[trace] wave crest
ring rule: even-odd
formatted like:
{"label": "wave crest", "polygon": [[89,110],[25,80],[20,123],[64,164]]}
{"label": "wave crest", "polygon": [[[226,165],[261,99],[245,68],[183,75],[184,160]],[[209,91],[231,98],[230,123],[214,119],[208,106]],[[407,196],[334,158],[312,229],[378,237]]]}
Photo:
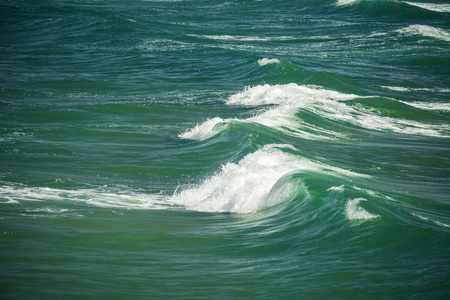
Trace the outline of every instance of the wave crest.
{"label": "wave crest", "polygon": [[[201,184],[186,189],[176,193],[169,201],[179,205],[184,205],[187,209],[206,212],[222,212],[249,213],[257,211],[267,207],[275,205],[285,197],[274,197],[272,189],[280,178],[286,174],[295,170],[309,170],[317,168],[313,162],[281,151],[278,147],[290,147],[287,145],[276,145],[273,144],[265,146],[261,149],[244,157],[239,163],[228,163],[222,166],[220,171],[205,180]],[[272,190],[272,196],[268,197],[271,192]]]}
{"label": "wave crest", "polygon": [[397,30],[400,34],[403,34],[409,36],[417,35],[425,37],[431,37],[437,39],[446,41],[450,41],[450,34],[446,31],[442,29],[426,25],[421,25],[415,24],[417,25],[411,25],[407,27]]}
{"label": "wave crest", "polygon": [[352,199],[347,202],[345,210],[346,215],[347,219],[352,220],[367,220],[375,218],[379,217],[376,215],[374,215],[368,212],[361,207],[359,205],[361,201],[366,201],[366,199],[364,198],[355,198],[357,199]]}

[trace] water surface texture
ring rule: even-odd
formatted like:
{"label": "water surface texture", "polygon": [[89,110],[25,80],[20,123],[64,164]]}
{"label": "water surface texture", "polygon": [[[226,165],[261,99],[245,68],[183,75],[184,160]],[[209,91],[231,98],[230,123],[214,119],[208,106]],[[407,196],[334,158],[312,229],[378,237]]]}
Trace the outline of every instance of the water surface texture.
{"label": "water surface texture", "polygon": [[71,0],[54,1],[0,0],[0,299],[449,299],[450,290],[450,4],[438,1],[358,0],[181,1]]}

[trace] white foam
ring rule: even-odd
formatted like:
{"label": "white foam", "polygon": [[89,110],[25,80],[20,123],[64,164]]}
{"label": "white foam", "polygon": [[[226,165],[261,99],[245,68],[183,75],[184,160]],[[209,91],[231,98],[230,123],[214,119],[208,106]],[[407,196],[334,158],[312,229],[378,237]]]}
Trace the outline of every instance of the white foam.
{"label": "white foam", "polygon": [[283,85],[270,85],[268,84],[245,88],[245,90],[230,97],[226,103],[230,105],[257,106],[262,105],[292,105],[296,107],[304,107],[313,102],[331,100],[349,100],[357,97],[356,95],[339,93],[335,91],[324,89],[318,86],[312,85],[298,85],[294,83]]}
{"label": "white foam", "polygon": [[404,3],[406,3],[410,5],[418,7],[431,11],[449,13],[450,11],[450,4],[441,4],[427,3],[423,3],[409,2],[405,1]]}
{"label": "white foam", "polygon": [[119,193],[115,193],[111,191],[100,189],[86,189],[68,190],[44,187],[8,186],[0,187],[0,199],[6,199],[8,203],[20,203],[24,201],[68,201],[81,202],[97,206],[136,209],[154,209],[163,207],[162,196],[152,194],[136,193],[131,191]]}
{"label": "white foam", "polygon": [[428,221],[428,222],[430,221],[439,226],[447,228],[450,228],[450,225],[448,224],[443,223],[435,220],[430,220],[430,218],[426,217],[423,216],[416,213],[411,212],[411,214],[415,216],[424,221]]}
{"label": "white foam", "polygon": [[261,149],[244,157],[239,163],[228,163],[222,166],[220,171],[205,180],[199,185],[188,188],[176,193],[169,201],[180,205],[184,205],[187,209],[206,212],[220,212],[251,213],[275,204],[272,199],[271,203],[267,203],[269,193],[278,180],[284,175],[294,170],[317,169],[316,165],[308,160],[281,151],[278,147],[287,147],[282,145],[266,145]]}
{"label": "white foam", "polygon": [[280,148],[294,148],[290,145],[284,145],[270,144],[246,156],[237,163],[228,163],[222,166],[222,169],[199,184],[177,191],[173,197],[167,201],[175,204],[182,205],[191,210],[207,212],[218,212],[251,213],[277,204],[287,198],[269,194],[276,183],[285,175],[291,172],[307,170],[320,172],[336,176],[359,176],[368,177],[367,175],[361,174],[315,162],[284,151]]}
{"label": "white foam", "polygon": [[218,117],[215,118],[210,119],[201,124],[198,124],[193,128],[179,135],[180,138],[198,140],[204,140],[209,138],[217,134],[226,128],[228,122]]}
{"label": "white foam", "polygon": [[264,66],[270,64],[276,64],[280,63],[280,60],[276,59],[263,58],[258,60],[258,64],[261,66]]}
{"label": "white foam", "polygon": [[393,86],[382,86],[382,88],[383,88],[395,91],[405,92],[410,91],[410,88],[401,87]]}
{"label": "white foam", "polygon": [[[332,132],[321,129],[317,130],[310,125],[303,123],[295,116],[295,112],[300,109],[312,112],[328,119],[351,123],[351,124],[374,130],[395,132],[405,134],[414,134],[430,136],[449,136],[450,125],[444,125],[428,124],[404,119],[392,118],[379,115],[375,110],[369,108],[365,108],[361,105],[348,105],[344,102],[358,97],[357,95],[340,93],[335,91],[328,90],[315,86],[299,86],[293,83],[285,85],[265,85],[248,88],[242,92],[231,96],[227,102],[230,105],[240,105],[251,106],[276,104],[280,107],[279,111],[268,111],[254,118],[253,121],[278,128],[289,128],[302,134],[304,138],[326,138],[331,135],[342,138],[342,134],[338,132]],[[301,129],[306,126],[309,127],[307,131]],[[311,136],[311,131],[318,133]]]}
{"label": "white foam", "polygon": [[379,216],[371,214],[359,206],[360,202],[362,201],[366,201],[366,199],[364,198],[355,198],[357,199],[352,199],[347,202],[346,205],[345,212],[347,219],[352,220],[366,220],[376,218]]}
{"label": "white foam", "polygon": [[254,41],[258,42],[263,41],[282,41],[294,39],[296,38],[292,36],[278,36],[268,37],[250,36],[246,36],[226,35],[190,35],[193,36],[205,38],[216,40],[227,41],[241,41],[250,42]]}
{"label": "white foam", "polygon": [[[282,177],[290,173],[304,170],[320,172],[334,176],[369,177],[369,176],[330,166],[303,158],[287,152],[286,150],[297,151],[292,145],[271,144],[267,145],[253,153],[249,154],[237,163],[225,163],[220,170],[199,184],[181,190],[170,197],[161,195],[138,193],[122,187],[107,187],[75,190],[44,187],[10,186],[0,186],[0,203],[11,203],[20,204],[26,201],[45,201],[45,206],[50,202],[66,202],[83,203],[95,206],[131,209],[166,209],[173,205],[181,205],[187,209],[205,212],[218,212],[251,213],[277,204],[293,195],[299,190],[306,190],[299,181],[291,182],[273,189]],[[45,208],[31,209],[29,212],[51,215],[58,214],[66,214],[71,211],[64,209]]]}
{"label": "white foam", "polygon": [[[326,139],[345,138],[344,134],[323,129],[303,121],[295,116],[299,108],[312,109],[322,107],[327,101],[327,105],[335,105],[337,101],[353,99],[356,95],[348,94],[344,94],[334,91],[325,89],[312,85],[306,85],[302,86],[293,83],[285,85],[271,85],[267,84],[252,87],[248,87],[243,91],[231,96],[225,104],[232,105],[253,106],[274,105],[278,106],[261,112],[255,116],[244,120],[233,119],[238,122],[247,122],[256,123],[273,128],[291,134],[300,136],[309,139]],[[197,124],[195,128],[188,130],[179,136],[186,139],[203,140],[213,136],[225,129],[227,124],[232,119],[224,120],[218,118],[214,118],[201,124]]]}
{"label": "white foam", "polygon": [[401,102],[411,106],[425,110],[436,111],[450,111],[450,103],[427,102],[416,101],[414,102],[407,102],[401,101]]}
{"label": "white foam", "polygon": [[426,37],[430,37],[446,41],[450,41],[450,34],[446,31],[442,29],[426,25],[410,25],[410,26],[397,30],[397,32],[398,32],[405,35],[418,35]]}
{"label": "white foam", "polygon": [[67,212],[71,211],[68,209],[54,208],[50,207],[46,207],[44,208],[28,209],[25,211],[30,212],[41,213],[58,214]]}
{"label": "white foam", "polygon": [[351,5],[357,2],[359,2],[359,0],[338,0],[338,3],[337,1],[336,5],[341,6]]}
{"label": "white foam", "polygon": [[[244,120],[232,119],[237,122],[247,122],[260,124],[286,133],[308,139],[317,140],[342,139],[347,137],[343,132],[322,128],[299,118],[299,112],[304,111],[318,115],[326,119],[347,123],[371,130],[430,136],[445,137],[450,136],[450,124],[431,124],[410,120],[384,116],[374,109],[365,107],[360,104],[349,105],[345,101],[357,98],[365,98],[352,94],[345,94],[312,85],[299,85],[292,83],[284,85],[260,85],[246,88],[242,91],[229,97],[225,104],[229,105],[252,106],[256,107],[263,106],[269,106],[252,117]],[[186,131],[180,137],[189,139],[202,140],[209,138],[224,130],[231,119],[224,120],[219,118],[214,118]]]}
{"label": "white foam", "polygon": [[339,186],[334,186],[327,189],[327,191],[332,191],[343,192],[345,188],[345,186],[343,185]]}
{"label": "white foam", "polygon": [[387,86],[380,86],[383,88],[395,91],[405,92],[416,91],[420,91],[436,93],[450,93],[450,88],[413,88],[407,87]]}
{"label": "white foam", "polygon": [[450,228],[450,225],[448,224],[443,223],[438,221],[432,221],[437,225],[438,225],[442,227]]}

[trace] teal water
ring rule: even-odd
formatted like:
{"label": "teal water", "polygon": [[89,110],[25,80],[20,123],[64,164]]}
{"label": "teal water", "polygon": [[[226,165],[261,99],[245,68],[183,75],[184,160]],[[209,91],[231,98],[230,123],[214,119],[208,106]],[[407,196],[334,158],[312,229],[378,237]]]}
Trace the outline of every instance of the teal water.
{"label": "teal water", "polygon": [[447,299],[450,295],[450,18],[450,4],[438,1],[350,0],[289,1],[285,0],[253,1],[135,1],[115,0],[27,1],[0,1],[0,299],[9,299],[387,299]]}

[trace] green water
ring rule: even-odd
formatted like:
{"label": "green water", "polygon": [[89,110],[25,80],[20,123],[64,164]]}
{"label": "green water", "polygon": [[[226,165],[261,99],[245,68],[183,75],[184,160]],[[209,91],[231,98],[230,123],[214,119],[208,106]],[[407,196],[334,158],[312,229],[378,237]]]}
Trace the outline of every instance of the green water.
{"label": "green water", "polygon": [[447,299],[450,294],[449,270],[450,262],[450,123],[450,5],[436,1],[343,1],[331,0],[309,1],[76,1],[0,1],[0,299],[391,299]]}

